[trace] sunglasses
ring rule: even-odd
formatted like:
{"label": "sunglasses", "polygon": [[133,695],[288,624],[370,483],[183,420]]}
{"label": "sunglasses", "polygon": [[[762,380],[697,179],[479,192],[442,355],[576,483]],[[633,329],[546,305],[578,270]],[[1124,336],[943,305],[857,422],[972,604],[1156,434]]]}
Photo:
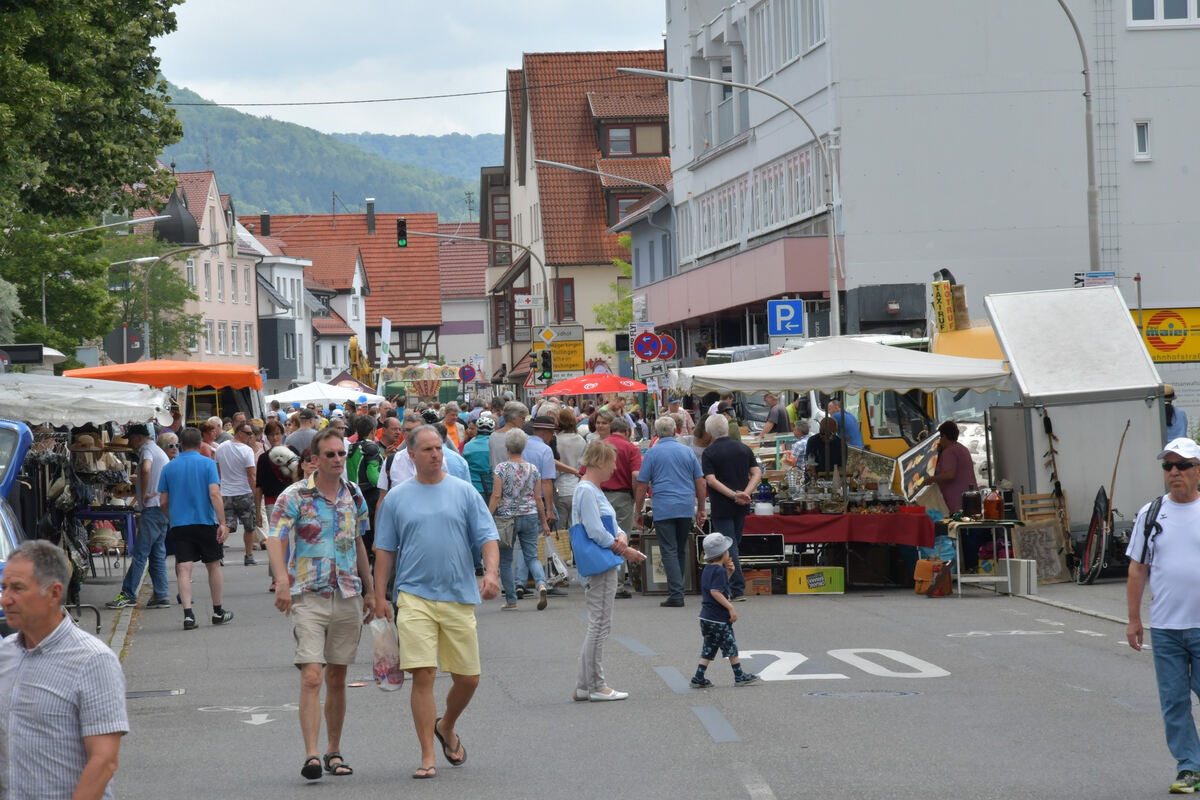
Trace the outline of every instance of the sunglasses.
{"label": "sunglasses", "polygon": [[337,451],[326,451],[321,454],[327,458],[344,458],[347,454],[345,450],[341,450]]}
{"label": "sunglasses", "polygon": [[1160,466],[1164,472],[1169,472],[1173,469],[1177,469],[1181,472],[1198,466],[1198,464],[1190,461],[1163,461]]}
{"label": "sunglasses", "polygon": [[168,444],[164,446],[167,448],[165,449],[178,449],[180,445],[176,444]]}

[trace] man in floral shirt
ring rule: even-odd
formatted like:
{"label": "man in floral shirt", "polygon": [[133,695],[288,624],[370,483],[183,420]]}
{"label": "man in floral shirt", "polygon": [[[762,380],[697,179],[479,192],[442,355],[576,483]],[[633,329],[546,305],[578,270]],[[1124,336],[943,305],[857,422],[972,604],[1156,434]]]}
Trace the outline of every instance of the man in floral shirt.
{"label": "man in floral shirt", "polygon": [[[296,646],[295,663],[301,672],[299,716],[306,754],[301,773],[304,778],[315,781],[324,771],[335,776],[347,776],[354,772],[340,754],[340,741],[346,706],[345,692],[347,668],[354,661],[363,625],[374,613],[373,585],[362,535],[367,528],[368,510],[358,486],[341,479],[347,453],[341,429],[332,425],[314,436],[310,447],[318,462],[317,471],[307,479],[292,485],[279,496],[273,510],[267,544],[273,575],[287,575],[291,591],[276,588],[275,605],[282,612],[292,615]],[[326,684],[325,712],[328,748],[323,757],[317,753],[322,711],[320,692],[322,681]]]}

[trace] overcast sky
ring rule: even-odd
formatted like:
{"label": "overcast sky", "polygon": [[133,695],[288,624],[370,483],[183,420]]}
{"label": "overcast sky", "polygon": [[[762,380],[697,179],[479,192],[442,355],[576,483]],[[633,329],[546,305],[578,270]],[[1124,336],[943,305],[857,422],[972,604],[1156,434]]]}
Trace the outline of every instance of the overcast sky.
{"label": "overcast sky", "polygon": [[239,110],[302,124],[326,132],[367,132],[397,134],[501,133],[504,120],[503,95],[505,69],[520,67],[522,53],[661,48],[665,17],[664,0],[529,0],[413,2],[398,0],[189,0],[176,8],[178,31],[156,42],[163,73],[171,81],[218,103],[312,101],[387,98],[497,90],[493,95],[358,105],[246,108]]}

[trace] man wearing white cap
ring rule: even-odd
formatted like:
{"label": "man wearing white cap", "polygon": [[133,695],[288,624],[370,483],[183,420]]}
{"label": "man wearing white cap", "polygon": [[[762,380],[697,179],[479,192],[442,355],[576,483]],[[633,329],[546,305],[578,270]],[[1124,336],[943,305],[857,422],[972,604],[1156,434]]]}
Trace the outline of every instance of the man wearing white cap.
{"label": "man wearing white cap", "polygon": [[1195,578],[1200,569],[1200,469],[1200,445],[1189,438],[1173,438],[1159,455],[1168,492],[1142,508],[1135,520],[1126,554],[1130,559],[1127,588],[1128,618],[1126,637],[1132,649],[1142,650],[1144,631],[1141,618],[1142,598],[1148,579],[1151,587],[1150,624],[1154,663],[1168,749],[1177,762],[1178,775],[1169,788],[1170,793],[1194,793],[1200,785],[1200,742],[1191,708],[1195,676],[1200,669],[1200,582]]}

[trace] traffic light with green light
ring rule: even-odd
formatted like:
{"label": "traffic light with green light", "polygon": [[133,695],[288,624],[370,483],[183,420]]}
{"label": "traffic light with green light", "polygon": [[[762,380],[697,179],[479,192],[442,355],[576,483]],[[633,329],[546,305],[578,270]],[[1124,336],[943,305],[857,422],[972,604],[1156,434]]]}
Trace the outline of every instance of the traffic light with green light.
{"label": "traffic light with green light", "polygon": [[538,381],[551,382],[553,377],[553,358],[552,353],[548,348],[541,350],[538,354]]}
{"label": "traffic light with green light", "polygon": [[408,239],[407,234],[407,222],[405,218],[397,218],[397,246],[401,248],[406,248]]}

